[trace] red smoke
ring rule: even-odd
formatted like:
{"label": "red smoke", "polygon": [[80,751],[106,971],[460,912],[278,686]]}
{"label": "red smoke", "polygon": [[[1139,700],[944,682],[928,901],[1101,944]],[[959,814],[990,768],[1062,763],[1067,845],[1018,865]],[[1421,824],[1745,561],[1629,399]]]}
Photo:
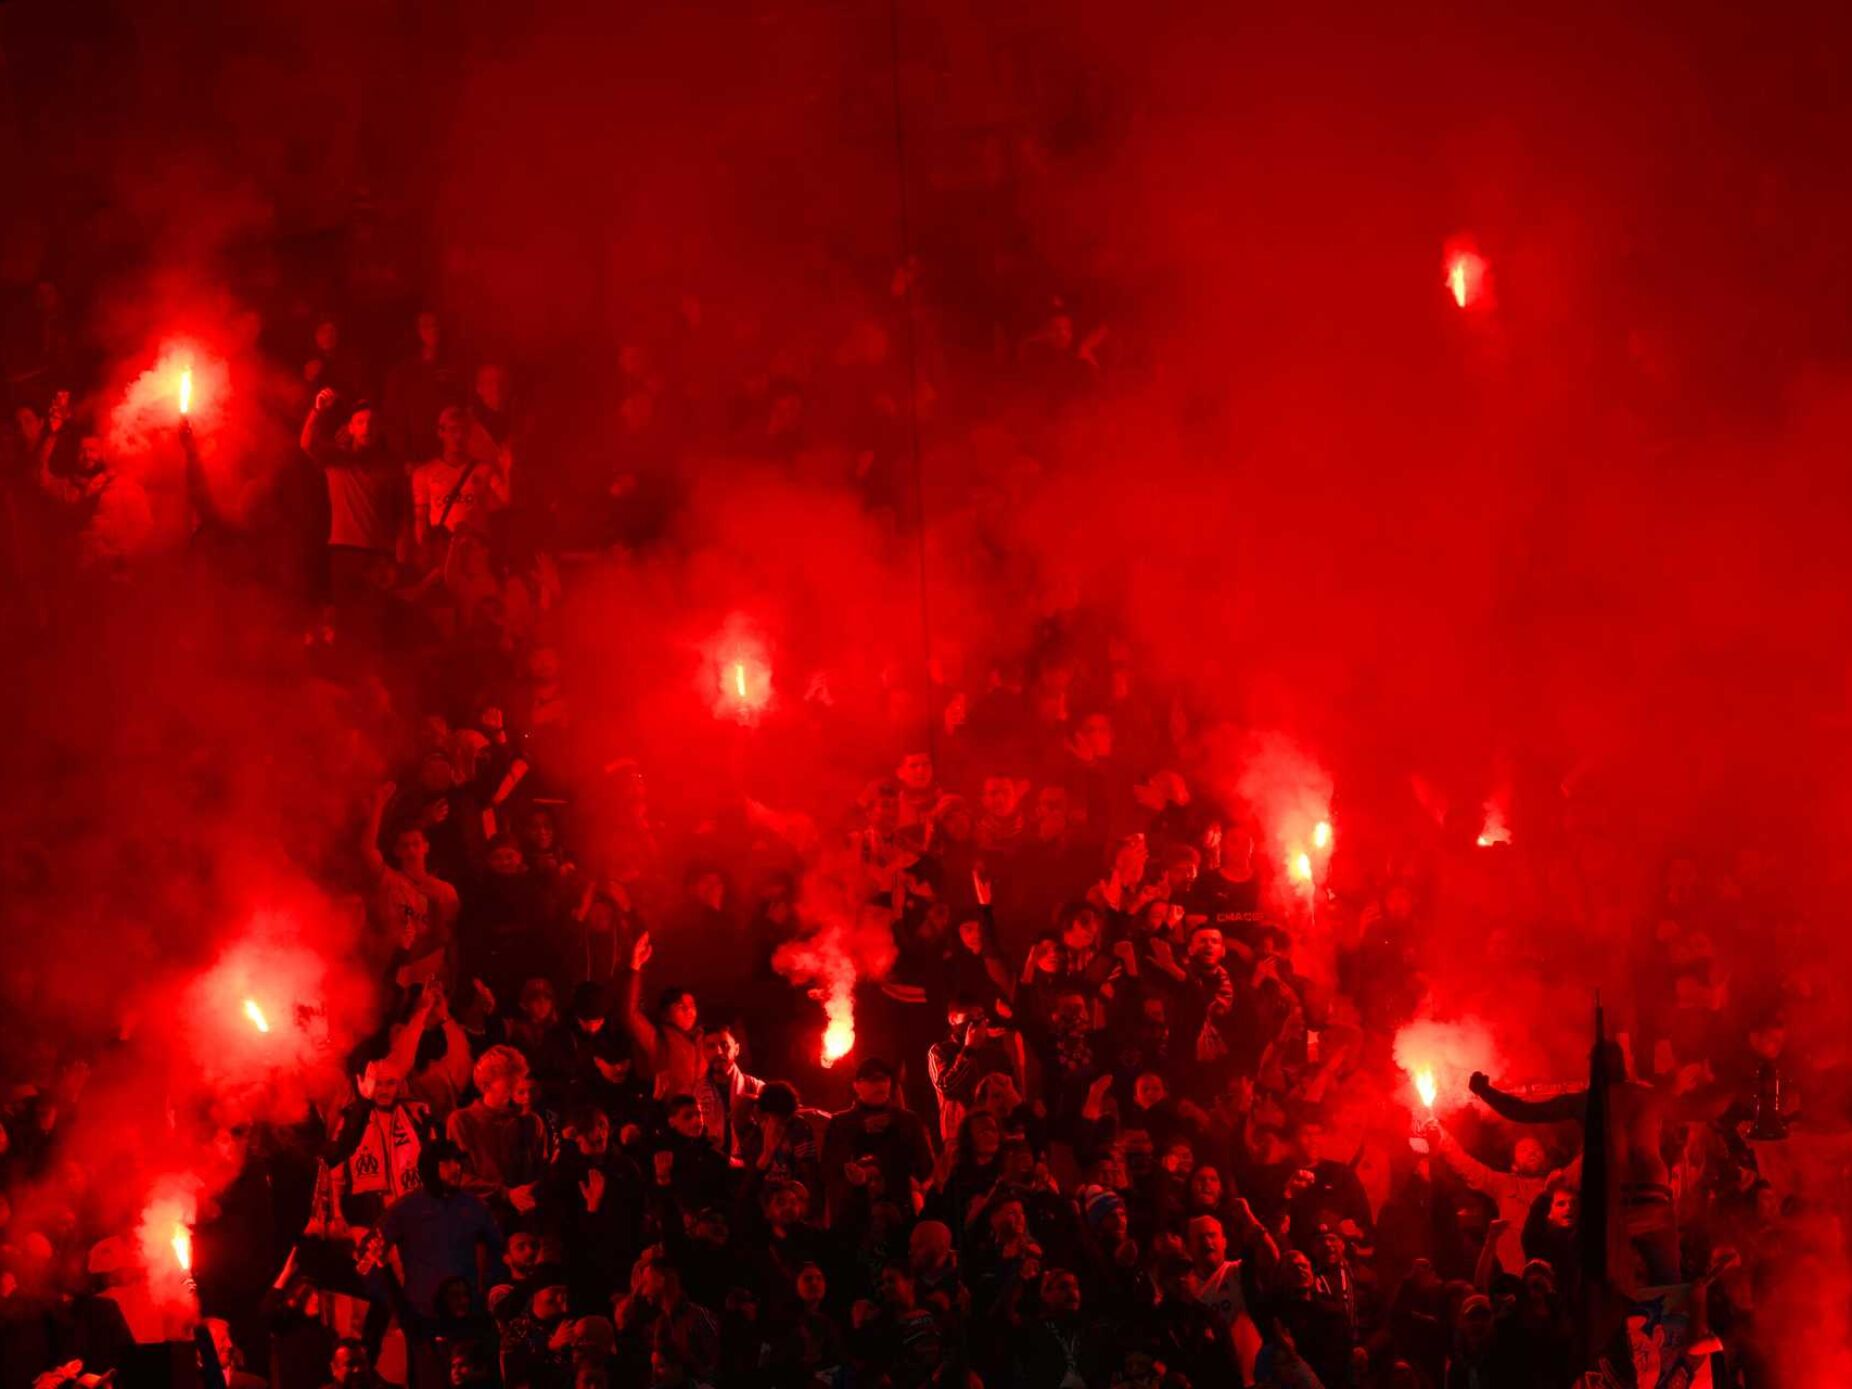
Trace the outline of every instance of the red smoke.
{"label": "red smoke", "polygon": [[1393,1046],[1394,1063],[1407,1075],[1412,1096],[1419,1073],[1431,1073],[1436,1090],[1435,1108],[1452,1109],[1472,1104],[1467,1082],[1474,1072],[1483,1072],[1497,1081],[1506,1071],[1493,1027],[1477,1017],[1446,1021],[1423,1019],[1408,1023],[1397,1032]]}
{"label": "red smoke", "polygon": [[824,1020],[818,1050],[821,1064],[829,1067],[847,1055],[855,1044],[855,992],[859,984],[877,985],[892,967],[896,954],[889,913],[867,903],[868,884],[852,854],[839,850],[827,852],[805,876],[798,908],[807,933],[777,948],[773,966],[795,986],[806,988],[821,1006]]}

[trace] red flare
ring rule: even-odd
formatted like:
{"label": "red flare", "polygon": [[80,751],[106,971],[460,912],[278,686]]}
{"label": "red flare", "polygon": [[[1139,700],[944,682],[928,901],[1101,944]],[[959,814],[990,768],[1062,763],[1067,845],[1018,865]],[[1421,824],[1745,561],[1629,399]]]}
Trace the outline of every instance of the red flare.
{"label": "red flare", "polygon": [[1447,256],[1445,270],[1445,282],[1450,295],[1459,309],[1466,310],[1483,308],[1489,306],[1489,266],[1485,259],[1472,250],[1462,248],[1451,251]]}

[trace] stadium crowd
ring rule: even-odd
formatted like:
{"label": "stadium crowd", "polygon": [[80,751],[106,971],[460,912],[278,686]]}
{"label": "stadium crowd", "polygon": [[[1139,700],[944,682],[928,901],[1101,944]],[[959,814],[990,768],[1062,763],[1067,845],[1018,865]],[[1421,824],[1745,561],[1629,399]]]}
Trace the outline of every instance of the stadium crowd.
{"label": "stadium crowd", "polygon": [[[1584,1279],[1580,1058],[1563,1085],[1507,1094],[1484,1077],[1422,1109],[1394,1052],[1397,1031],[1421,1015],[1437,950],[1493,975],[1534,966],[1523,932],[1565,906],[1550,898],[1516,935],[1435,938],[1439,874],[1418,856],[1296,876],[1271,823],[1192,774],[1189,718],[1146,687],[1127,644],[1103,624],[1075,619],[1021,634],[1028,654],[938,682],[920,724],[897,730],[854,805],[810,806],[811,837],[742,796],[713,824],[664,823],[651,791],[676,771],[642,754],[590,776],[564,752],[584,703],[552,625],[583,551],[627,543],[693,406],[662,346],[630,351],[617,461],[563,484],[535,455],[516,372],[460,351],[436,313],[421,312],[399,360],[326,316],[287,363],[300,430],[263,506],[227,510],[183,427],[189,544],[200,560],[273,587],[303,668],[382,681],[397,772],[358,806],[343,878],[365,888],[375,1023],[344,1060],[348,1090],[293,1124],[213,1117],[235,1175],[201,1212],[195,1280],[220,1373],[229,1386],[922,1386],[1559,1389],[1576,1378]],[[1668,863],[1660,892],[1624,912],[1635,996],[1619,1003],[1630,1140],[1622,1222],[1645,1281],[1692,1289],[1688,1369],[1746,1389],[1773,1389],[1757,1301],[1772,1269],[1844,1252],[1830,1199],[1781,1184],[1794,1088],[1811,1102],[1833,1091],[1785,1049],[1791,1009],[1815,1006],[1788,978],[1758,977],[1734,944],[1769,919],[1768,870],[1749,858]],[[185,1338],[149,1307],[132,1235],[89,1221],[69,1132],[95,1051],[8,1046],[0,1190],[69,1190],[69,1219],[48,1221],[0,1200],[0,1384],[61,1384],[135,1364],[136,1346]],[[5,477],[15,593],[52,617],[71,571],[129,584],[158,499],[114,460],[49,284],[16,339]],[[764,363],[723,392],[729,447],[798,470],[832,449],[845,483],[907,543],[905,488],[886,473],[899,416],[824,372],[801,380]],[[831,1068],[818,1063],[825,1014],[786,963],[847,902],[839,929],[888,941],[892,961],[854,983],[855,1045]],[[1025,392],[1085,391],[1108,336],[1058,303],[1023,324],[1010,359]],[[1519,862],[1527,848],[1437,826],[1428,852]],[[593,778],[607,789],[594,817],[578,792]]]}

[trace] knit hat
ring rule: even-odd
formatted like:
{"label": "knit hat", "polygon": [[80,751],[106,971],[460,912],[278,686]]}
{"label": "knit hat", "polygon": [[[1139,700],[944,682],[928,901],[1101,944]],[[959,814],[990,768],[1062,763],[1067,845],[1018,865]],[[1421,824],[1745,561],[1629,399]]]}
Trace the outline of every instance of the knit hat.
{"label": "knit hat", "polygon": [[1107,1188],[1089,1188],[1090,1192],[1085,1198],[1084,1211],[1087,1222],[1094,1227],[1102,1225],[1111,1214],[1125,1210],[1124,1201],[1117,1193]]}

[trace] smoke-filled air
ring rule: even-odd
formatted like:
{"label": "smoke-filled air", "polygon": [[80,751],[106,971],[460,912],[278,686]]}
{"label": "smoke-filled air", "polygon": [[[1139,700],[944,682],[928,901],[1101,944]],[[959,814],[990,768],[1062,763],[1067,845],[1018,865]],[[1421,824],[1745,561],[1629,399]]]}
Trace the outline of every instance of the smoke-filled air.
{"label": "smoke-filled air", "polygon": [[1852,18],[1829,9],[1525,7],[656,4],[10,2],[0,13],[0,719],[0,1387],[957,1389],[1802,1389],[1852,1383],[1852,959],[1841,923],[1852,825],[1852,272]]}

